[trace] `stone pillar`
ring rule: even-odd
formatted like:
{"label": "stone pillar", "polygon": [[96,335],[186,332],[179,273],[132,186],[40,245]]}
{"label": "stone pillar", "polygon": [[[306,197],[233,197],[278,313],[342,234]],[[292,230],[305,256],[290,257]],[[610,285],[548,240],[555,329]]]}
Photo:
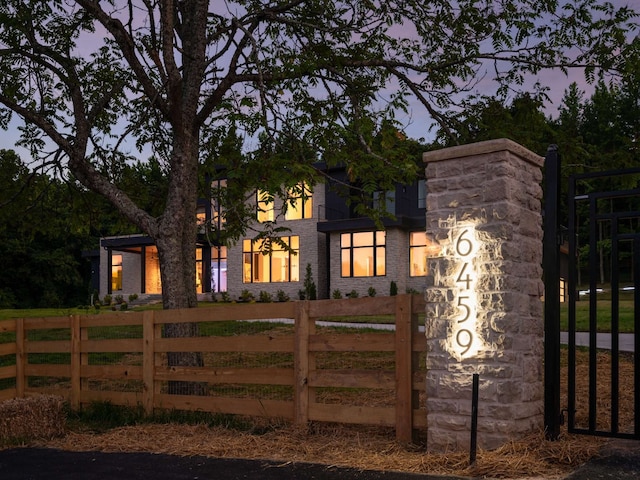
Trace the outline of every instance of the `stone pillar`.
{"label": "stone pillar", "polygon": [[543,314],[541,188],[543,158],[509,140],[500,139],[425,153],[427,188],[427,234],[432,244],[428,265],[426,327],[427,347],[427,414],[429,451],[468,450],[470,443],[473,374],[479,374],[478,447],[485,449],[496,448],[507,442],[543,428]]}

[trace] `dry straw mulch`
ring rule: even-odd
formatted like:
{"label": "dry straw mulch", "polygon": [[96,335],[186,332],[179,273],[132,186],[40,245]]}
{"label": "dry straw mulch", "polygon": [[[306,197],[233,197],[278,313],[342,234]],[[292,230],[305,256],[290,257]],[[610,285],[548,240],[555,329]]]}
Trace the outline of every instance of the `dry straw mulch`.
{"label": "dry straw mulch", "polygon": [[32,397],[10,399],[0,403],[0,446],[9,444],[37,439],[48,439],[58,436],[64,435],[66,424],[65,403],[62,397],[50,395],[39,395]]}
{"label": "dry straw mulch", "polygon": [[328,465],[353,467],[361,469],[387,470],[447,475],[456,475],[491,478],[521,478],[542,477],[546,479],[561,478],[598,452],[603,443],[602,439],[568,436],[556,442],[545,441],[543,434],[533,435],[521,441],[510,443],[495,451],[478,451],[476,466],[469,467],[469,453],[426,454],[423,447],[398,445],[390,431],[374,428],[319,425],[305,430],[285,425],[277,425],[258,434],[216,427],[212,428],[202,425],[171,424],[167,425],[148,425],[117,428],[101,434],[73,431],[63,437],[45,442],[33,442],[32,445],[79,451],[128,452],[147,452],[187,456],[201,456],[274,460],[284,462],[315,462]]}
{"label": "dry straw mulch", "polygon": [[[64,427],[64,420],[60,421],[62,404],[60,397],[42,398],[35,397],[0,403],[0,449],[8,432],[26,445],[49,447],[75,451],[144,452],[191,456],[198,455],[216,457],[263,459],[286,462],[315,462],[329,465],[354,467],[361,469],[388,470],[446,475],[457,475],[481,478],[542,479],[559,479],[600,452],[607,440],[596,437],[563,434],[559,441],[547,441],[542,433],[533,434],[519,441],[513,441],[494,451],[478,451],[476,465],[469,467],[469,452],[442,454],[427,454],[423,446],[401,446],[396,442],[392,430],[371,427],[339,426],[324,424],[313,424],[307,429],[296,428],[287,424],[260,425],[260,420],[255,420],[256,428],[250,432],[201,425],[167,424],[155,424],[117,428],[104,433],[70,430],[60,437],[54,438]],[[580,401],[587,396],[586,360],[580,357],[577,372],[577,396]],[[607,380],[611,358],[601,353],[598,357],[598,377]],[[604,381],[604,389],[599,393],[598,408],[605,416],[608,411],[608,387]],[[633,411],[629,396],[623,391],[630,382],[623,380],[620,394],[622,411]],[[622,358],[621,377],[627,379],[629,358]],[[566,358],[562,370],[562,384],[566,386]],[[629,422],[624,416],[620,421],[623,427]],[[563,396],[562,405],[566,405],[566,390]]]}

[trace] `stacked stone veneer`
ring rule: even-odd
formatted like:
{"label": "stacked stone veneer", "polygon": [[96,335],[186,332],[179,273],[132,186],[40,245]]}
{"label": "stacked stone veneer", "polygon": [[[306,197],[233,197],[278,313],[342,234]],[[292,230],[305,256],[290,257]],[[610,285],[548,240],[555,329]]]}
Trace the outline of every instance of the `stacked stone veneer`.
{"label": "stacked stone veneer", "polygon": [[[543,159],[514,142],[502,139],[425,153],[427,188],[427,235],[434,244],[433,253],[428,260],[429,272],[426,296],[428,450],[433,451],[469,449],[470,443],[473,374],[479,374],[479,393],[477,437],[479,448],[491,449],[543,427],[543,344],[542,271],[541,170]],[[465,355],[455,348],[456,334],[465,315],[470,302],[471,318],[463,323],[474,336],[474,344]],[[464,239],[477,241],[471,254],[463,259],[469,264],[461,277],[461,259],[456,257],[456,240],[466,228]],[[470,343],[466,331],[457,341],[465,346]],[[470,245],[463,239],[458,249],[465,254]]]}

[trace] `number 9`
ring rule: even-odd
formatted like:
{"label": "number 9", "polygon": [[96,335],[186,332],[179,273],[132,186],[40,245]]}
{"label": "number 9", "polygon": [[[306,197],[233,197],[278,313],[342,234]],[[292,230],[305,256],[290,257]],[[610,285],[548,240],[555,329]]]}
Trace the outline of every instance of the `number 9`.
{"label": "number 9", "polygon": [[[471,347],[473,340],[473,335],[468,329],[462,329],[457,332],[456,337],[456,341],[458,345],[464,349],[461,353],[463,355],[467,353]],[[463,340],[466,335],[466,342],[460,341]]]}

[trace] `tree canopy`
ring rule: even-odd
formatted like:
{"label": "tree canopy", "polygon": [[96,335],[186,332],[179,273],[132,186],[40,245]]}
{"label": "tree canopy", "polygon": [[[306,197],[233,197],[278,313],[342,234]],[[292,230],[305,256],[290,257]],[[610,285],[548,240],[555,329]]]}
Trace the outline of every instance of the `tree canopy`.
{"label": "tree canopy", "polygon": [[[537,75],[545,68],[583,67],[589,79],[596,79],[601,71],[622,71],[636,55],[635,45],[627,40],[636,33],[635,11],[597,0],[541,0],[336,1],[304,0],[275,1],[139,0],[7,0],[0,5],[0,124],[6,126],[13,113],[24,119],[23,140],[36,161],[49,165],[110,201],[130,222],[155,240],[160,258],[165,308],[195,306],[194,247],[198,173],[206,162],[232,160],[224,168],[248,191],[256,184],[278,185],[317,180],[316,161],[339,148],[347,138],[359,142],[363,155],[339,157],[365,184],[378,183],[383,187],[414,173],[405,158],[374,151],[365,119],[372,119],[380,127],[384,121],[394,122],[414,99],[448,133],[451,109],[484,81],[491,79],[502,92],[522,85],[529,74]],[[122,164],[141,155],[152,155],[168,175],[162,211],[151,211],[116,182]],[[232,128],[238,137],[243,156],[218,156]],[[239,217],[226,219],[246,225],[248,212],[242,211]],[[361,168],[381,158],[385,168]],[[241,175],[259,170],[263,175]]]}

